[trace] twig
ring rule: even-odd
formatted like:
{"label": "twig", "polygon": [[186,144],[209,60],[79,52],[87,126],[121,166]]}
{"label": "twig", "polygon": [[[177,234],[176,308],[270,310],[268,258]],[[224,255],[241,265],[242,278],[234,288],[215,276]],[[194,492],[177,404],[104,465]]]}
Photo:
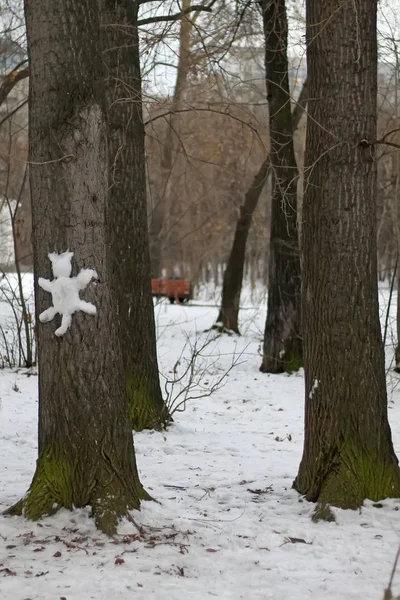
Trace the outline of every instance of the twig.
{"label": "twig", "polygon": [[387,137],[394,133],[400,131],[400,128],[397,128],[390,131],[385,134],[380,138],[373,141],[369,141],[365,139],[361,140],[360,145],[367,146],[380,145],[378,144],[387,145],[396,148],[400,148],[400,144],[393,142],[387,141]]}
{"label": "twig", "polygon": [[12,111],[8,112],[4,118],[0,121],[0,129],[4,123],[8,120],[15,114],[24,106],[28,103],[28,99],[26,99],[23,101],[15,107]]}
{"label": "twig", "polygon": [[17,70],[22,66],[27,63],[27,60],[24,60],[11,71],[5,78],[0,88],[0,105],[3,104],[9,94],[15,85],[20,81],[25,78],[29,76],[29,70],[28,68]]}
{"label": "twig", "polygon": [[188,14],[191,12],[197,11],[208,12],[212,12],[211,6],[193,5],[183,10],[178,13],[171,15],[166,15],[151,17],[144,19],[138,20],[137,26],[147,25],[152,23],[163,22],[175,21]]}
{"label": "twig", "polygon": [[391,590],[392,585],[394,577],[397,567],[398,561],[400,557],[400,547],[399,545],[395,559],[392,570],[388,586],[385,590],[384,593],[384,599],[382,600],[391,600],[393,597]]}
{"label": "twig", "polygon": [[[399,257],[397,253],[396,263],[395,264],[394,271],[391,284],[389,298],[388,303],[385,320],[385,324],[383,340],[383,347],[385,348],[387,333],[388,327],[389,315],[394,286],[394,281],[395,281],[398,264],[398,261]],[[399,342],[400,344],[400,339]]]}

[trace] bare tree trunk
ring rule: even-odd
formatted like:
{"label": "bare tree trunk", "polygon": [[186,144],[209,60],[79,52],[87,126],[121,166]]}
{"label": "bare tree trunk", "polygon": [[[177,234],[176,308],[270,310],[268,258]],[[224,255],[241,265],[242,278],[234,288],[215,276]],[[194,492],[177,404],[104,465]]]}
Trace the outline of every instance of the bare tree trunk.
{"label": "bare tree trunk", "polygon": [[[395,233],[397,262],[398,265],[400,254],[400,154],[397,150],[392,156],[391,164],[392,170],[392,185],[391,212],[392,220]],[[397,278],[397,311],[396,318],[397,344],[395,350],[395,371],[400,373],[400,292],[400,280],[399,269],[393,276]]]}
{"label": "bare tree trunk", "polygon": [[[177,72],[177,77],[171,105],[167,131],[163,146],[163,151],[161,164],[163,185],[162,196],[158,201],[152,212],[150,230],[151,252],[151,272],[153,277],[159,277],[161,273],[162,262],[161,257],[165,250],[170,258],[170,272],[177,257],[177,240],[173,239],[172,231],[173,227],[171,196],[171,179],[175,150],[178,143],[178,130],[179,116],[176,112],[181,108],[183,96],[191,65],[190,56],[190,35],[192,30],[194,15],[182,16],[180,24],[179,49]],[[191,0],[182,0],[181,7],[183,11],[189,8],[191,4]],[[168,244],[167,250],[164,248]]]}
{"label": "bare tree trunk", "polygon": [[[346,4],[339,0],[307,0],[307,57],[310,91],[309,95],[303,216],[303,286],[302,290],[305,382],[305,438],[303,456],[294,487],[309,500],[345,508],[356,508],[367,498],[373,500],[400,496],[400,473],[393,447],[388,419],[384,356],[379,319],[377,283],[376,200],[376,147],[368,142],[376,139],[377,91],[377,75],[376,0],[359,0]],[[315,516],[326,516],[325,510]]]}
{"label": "bare tree trunk", "polygon": [[[23,287],[23,275],[21,271],[21,263],[19,258],[16,219],[20,204],[21,199],[27,180],[28,167],[26,165],[24,172],[19,194],[15,207],[12,207],[10,201],[7,200],[10,218],[13,242],[14,266],[17,277],[18,291],[18,298],[21,309],[21,313],[24,331],[24,341],[20,348],[25,350],[23,352],[25,367],[30,369],[34,363],[33,349],[34,343],[32,328],[32,320],[31,315],[28,309]],[[20,339],[22,343],[22,335]]]}
{"label": "bare tree trunk", "polygon": [[27,496],[11,509],[11,513],[22,512],[31,519],[54,513],[60,508],[91,506],[98,527],[109,534],[114,532],[119,517],[127,514],[128,509],[137,508],[144,493],[137,474],[123,373],[122,356],[115,323],[116,302],[112,292],[106,217],[108,213],[108,163],[104,87],[98,6],[96,0],[55,2],[51,0],[25,0],[30,68],[30,177],[32,201],[36,307],[36,316],[49,306],[49,295],[36,285],[38,276],[52,277],[48,252],[68,250],[74,251],[74,272],[82,267],[95,268],[99,275],[99,282],[88,290],[85,297],[97,306],[97,316],[74,313],[71,329],[62,337],[54,336],[57,318],[43,325],[36,317],[39,349],[39,455],[35,474]]}
{"label": "bare tree trunk", "polygon": [[[392,195],[391,210],[397,249],[396,265],[398,265],[400,254],[400,151],[395,151],[391,158],[391,171]],[[396,123],[397,128],[399,119],[399,99],[398,95],[399,87],[399,73],[400,59],[397,44],[393,39],[395,57],[394,82],[394,107]],[[400,373],[400,295],[399,291],[400,277],[398,271],[393,277],[397,276],[397,313],[396,317],[397,339],[397,345],[395,349],[395,371]]]}
{"label": "bare tree trunk", "polygon": [[136,27],[138,4],[133,1],[127,4],[116,0],[102,0],[101,5],[105,53],[104,58],[107,70],[107,94],[109,141],[110,187],[110,210],[107,223],[110,230],[113,273],[113,281],[118,302],[118,312],[127,390],[129,398],[132,427],[137,431],[147,428],[161,429],[170,419],[163,400],[159,380],[153,302],[151,294],[150,263],[147,222],[145,171],[144,130],[142,115],[142,103],[138,32]]}
{"label": "bare tree trunk", "polygon": [[[242,287],[246,247],[253,216],[270,170],[270,160],[269,155],[262,164],[245,196],[244,202],[240,210],[240,215],[236,226],[233,243],[226,269],[224,273],[221,306],[216,323],[221,324],[223,330],[232,330],[239,334],[239,325],[238,321],[240,304],[240,298]],[[294,130],[297,129],[307,103],[307,82],[305,81],[298,101],[293,110],[292,118]]]}
{"label": "bare tree trunk", "polygon": [[267,157],[261,166],[254,178],[251,186],[246,193],[244,204],[240,208],[240,215],[237,223],[232,247],[224,274],[221,305],[220,311],[217,320],[217,325],[221,325],[223,330],[229,330],[239,333],[238,315],[239,315],[240,300],[243,278],[246,245],[252,221],[252,218],[269,172],[269,157]]}
{"label": "bare tree trunk", "polygon": [[298,172],[294,153],[292,117],[290,107],[290,96],[287,51],[287,43],[288,29],[285,0],[260,0],[264,26],[266,77],[270,120],[270,157],[272,172],[271,229],[269,260],[268,303],[263,348],[263,359],[260,371],[274,373],[297,370],[302,365],[302,344],[300,328],[300,261],[297,224],[297,184]]}

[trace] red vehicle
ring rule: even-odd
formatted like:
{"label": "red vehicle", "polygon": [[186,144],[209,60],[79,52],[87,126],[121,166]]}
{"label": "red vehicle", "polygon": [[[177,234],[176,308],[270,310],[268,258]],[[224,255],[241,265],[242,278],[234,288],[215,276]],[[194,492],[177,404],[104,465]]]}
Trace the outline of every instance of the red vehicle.
{"label": "red vehicle", "polygon": [[174,279],[166,279],[151,279],[152,287],[152,295],[158,297],[167,297],[172,304],[176,301],[180,303],[187,302],[192,298],[192,288],[190,280]]}

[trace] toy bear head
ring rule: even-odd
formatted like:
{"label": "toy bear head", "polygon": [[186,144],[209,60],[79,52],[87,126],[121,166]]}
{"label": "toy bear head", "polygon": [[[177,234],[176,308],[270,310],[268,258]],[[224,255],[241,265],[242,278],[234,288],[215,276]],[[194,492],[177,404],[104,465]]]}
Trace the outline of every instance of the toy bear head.
{"label": "toy bear head", "polygon": [[60,254],[56,253],[49,253],[48,256],[52,264],[53,273],[55,278],[64,277],[70,277],[72,269],[71,261],[74,254],[75,253],[67,251]]}

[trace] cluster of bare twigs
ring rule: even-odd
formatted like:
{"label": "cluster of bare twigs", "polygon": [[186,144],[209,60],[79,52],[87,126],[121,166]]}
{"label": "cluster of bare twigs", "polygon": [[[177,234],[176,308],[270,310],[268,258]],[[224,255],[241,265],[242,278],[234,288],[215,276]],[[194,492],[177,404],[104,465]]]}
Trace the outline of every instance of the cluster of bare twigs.
{"label": "cluster of bare twigs", "polygon": [[188,335],[178,359],[174,365],[171,378],[164,376],[164,388],[167,408],[171,416],[176,412],[185,412],[188,401],[209,397],[224,386],[227,378],[234,367],[240,364],[240,360],[243,353],[237,354],[233,351],[230,366],[226,369],[222,369],[218,364],[222,355],[213,353],[210,346],[221,337],[217,335],[209,335],[204,339],[197,335],[193,343]]}
{"label": "cluster of bare twigs", "polygon": [[29,300],[25,294],[23,288],[22,273],[13,274],[2,272],[1,274],[0,293],[0,303],[6,304],[10,312],[10,316],[4,323],[0,324],[0,366],[12,368],[17,366],[30,368],[36,362],[35,353],[35,342],[34,325]]}
{"label": "cluster of bare twigs", "polygon": [[0,366],[17,367],[31,367],[35,361],[35,342],[34,327],[29,296],[24,289],[23,272],[20,261],[22,257],[18,247],[17,221],[23,198],[27,196],[27,165],[26,161],[27,127],[27,113],[20,110],[27,105],[27,86],[25,80],[23,88],[20,83],[28,77],[29,70],[24,48],[25,33],[22,19],[18,12],[18,7],[14,2],[7,0],[6,4],[8,20],[3,21],[4,29],[1,33],[1,49],[3,56],[0,90],[0,222],[2,228],[2,268],[0,272],[0,303],[5,306],[5,318],[0,324]]}

